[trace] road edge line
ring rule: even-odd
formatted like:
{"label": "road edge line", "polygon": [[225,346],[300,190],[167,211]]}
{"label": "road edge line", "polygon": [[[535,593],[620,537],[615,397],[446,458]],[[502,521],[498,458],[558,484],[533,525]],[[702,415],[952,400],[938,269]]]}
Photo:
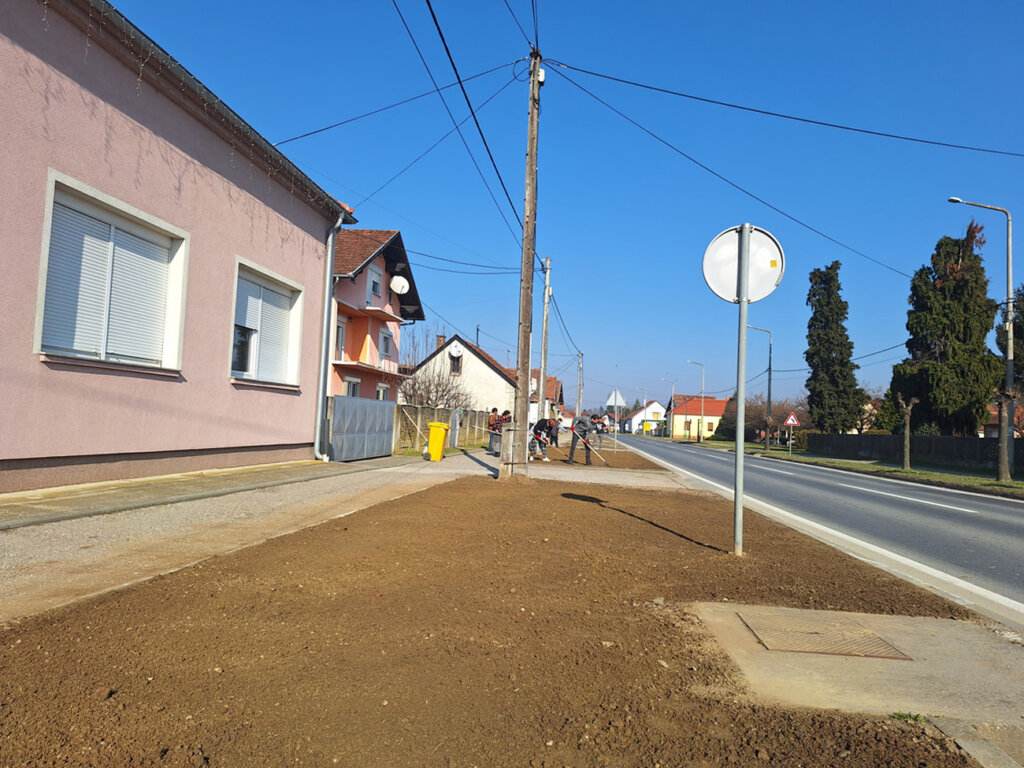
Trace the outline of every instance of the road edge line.
{"label": "road edge line", "polygon": [[[930,590],[1019,631],[1024,631],[1024,604],[878,546],[807,519],[744,493],[744,506],[838,549],[843,552]],[[672,471],[689,476],[718,490],[721,494],[732,501],[734,490],[690,471],[676,467],[663,460],[634,447],[637,452]]]}

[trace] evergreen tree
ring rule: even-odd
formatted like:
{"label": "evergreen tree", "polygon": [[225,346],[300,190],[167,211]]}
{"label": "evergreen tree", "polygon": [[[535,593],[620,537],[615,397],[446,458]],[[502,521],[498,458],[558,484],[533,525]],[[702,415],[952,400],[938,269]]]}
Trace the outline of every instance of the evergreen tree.
{"label": "evergreen tree", "polygon": [[987,348],[986,338],[993,326],[998,304],[987,296],[988,282],[978,249],[983,245],[982,227],[972,220],[963,239],[944,237],[938,241],[929,266],[922,266],[912,277],[906,327],[910,337],[906,344],[909,357],[894,367],[891,388],[894,394],[902,394],[908,403],[913,396],[920,400],[912,414],[912,429],[917,432],[923,425],[934,423],[942,435],[975,435],[999,382],[1000,367],[997,357]]}
{"label": "evergreen tree", "polygon": [[854,373],[857,367],[852,361],[853,346],[845,327],[849,307],[840,295],[841,289],[838,274],[841,264],[835,261],[824,269],[815,269],[810,274],[810,286],[807,302],[812,311],[808,324],[807,347],[804,356],[811,372],[806,382],[809,412],[818,429],[826,433],[844,433],[856,427],[859,413],[869,399],[867,393],[858,386]]}
{"label": "evergreen tree", "polygon": [[[1014,360],[1014,389],[1019,392],[1024,384],[1024,284],[1014,290],[1014,319],[1013,324],[1014,342],[1013,346]],[[996,330],[996,341],[1001,355],[1005,356],[1006,351],[1005,310],[1000,315],[999,321]]]}

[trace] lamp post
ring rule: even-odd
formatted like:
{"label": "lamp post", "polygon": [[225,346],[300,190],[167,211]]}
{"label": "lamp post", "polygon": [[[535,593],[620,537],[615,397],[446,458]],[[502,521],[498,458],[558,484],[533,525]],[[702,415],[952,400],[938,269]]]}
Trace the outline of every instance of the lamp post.
{"label": "lamp post", "polygon": [[1013,388],[1014,371],[1013,334],[1014,306],[1012,268],[1012,218],[1010,212],[1005,208],[972,202],[955,197],[949,197],[948,202],[999,211],[1005,214],[1007,219],[1006,294],[1005,327],[1006,332],[1005,375],[1005,391],[1000,416],[1000,423],[998,481],[1007,483],[1012,480],[1014,446],[1012,429],[1015,407],[1011,395]]}
{"label": "lamp post", "polygon": [[[642,407],[640,413],[640,421],[641,427],[645,420],[646,415],[647,401],[647,390],[642,387],[636,387],[637,390],[643,393]],[[634,429],[634,435],[637,433]],[[641,432],[643,431],[641,428]]]}
{"label": "lamp post", "polygon": [[673,414],[674,410],[674,392],[675,380],[669,380],[661,377],[661,381],[669,383],[672,385],[668,409],[668,413],[666,415],[666,419],[668,427],[668,435],[670,439],[674,438],[674,418]]}
{"label": "lamp post", "polygon": [[752,326],[748,324],[748,328],[768,333],[769,339],[768,374],[767,401],[766,410],[766,450],[770,450],[770,438],[772,419],[772,359],[773,337],[770,330]]}
{"label": "lamp post", "polygon": [[704,402],[705,380],[705,367],[703,363],[694,361],[687,360],[687,364],[692,364],[700,366],[702,370],[701,377],[701,417],[697,435],[697,443],[701,442],[705,424],[704,417]]}

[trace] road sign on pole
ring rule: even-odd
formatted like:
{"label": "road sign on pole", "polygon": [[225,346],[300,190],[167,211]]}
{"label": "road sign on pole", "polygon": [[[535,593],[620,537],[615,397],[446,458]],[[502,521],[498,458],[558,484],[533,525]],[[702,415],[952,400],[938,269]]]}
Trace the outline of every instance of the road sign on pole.
{"label": "road sign on pole", "polygon": [[748,303],[763,299],[772,293],[781,281],[784,270],[784,256],[777,240],[768,231],[746,224],[725,230],[714,238],[705,251],[702,268],[705,279],[711,291],[724,300],[739,305],[739,326],[737,352],[736,424],[741,426],[736,430],[734,488],[734,555],[742,556],[744,449],[745,400],[746,340]]}
{"label": "road sign on pole", "polygon": [[785,426],[801,426],[795,414],[795,412],[791,412],[787,418],[784,423]]}

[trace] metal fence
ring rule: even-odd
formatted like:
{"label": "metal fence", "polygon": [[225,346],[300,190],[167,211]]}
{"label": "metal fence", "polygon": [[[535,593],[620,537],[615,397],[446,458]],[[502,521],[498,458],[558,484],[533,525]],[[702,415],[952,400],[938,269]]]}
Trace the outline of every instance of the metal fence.
{"label": "metal fence", "polygon": [[[911,435],[911,464],[918,464],[980,470],[995,470],[998,463],[998,438],[963,438],[944,436],[925,436]],[[807,447],[810,452],[839,458],[860,459],[871,459],[894,463],[902,462],[903,435],[836,435],[809,433]],[[1024,439],[1017,438],[1014,442],[1014,455],[1015,471],[1021,471],[1024,466]]]}
{"label": "metal fence", "polygon": [[394,446],[395,406],[393,402],[350,397],[334,396],[331,444],[333,461],[347,461],[392,455]]}

